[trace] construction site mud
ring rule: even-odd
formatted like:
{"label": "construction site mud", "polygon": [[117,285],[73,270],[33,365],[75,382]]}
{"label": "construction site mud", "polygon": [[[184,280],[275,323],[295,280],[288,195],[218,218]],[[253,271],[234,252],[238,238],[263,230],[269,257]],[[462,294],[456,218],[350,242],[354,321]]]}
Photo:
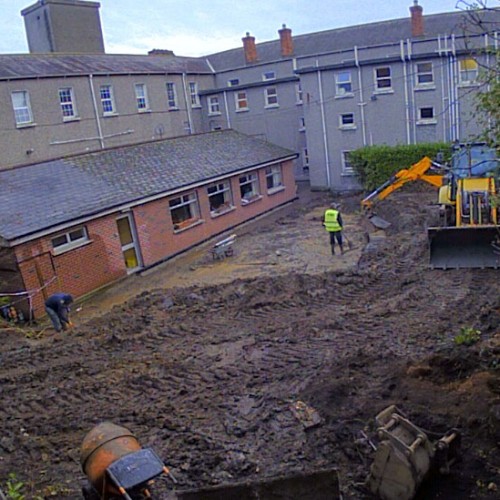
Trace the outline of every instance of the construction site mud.
{"label": "construction site mud", "polygon": [[[131,429],[143,446],[152,447],[171,469],[181,490],[336,467],[343,498],[372,499],[365,485],[377,439],[374,426],[375,414],[394,403],[418,426],[438,434],[457,427],[462,435],[462,459],[447,476],[435,476],[421,486],[419,499],[497,499],[500,486],[500,360],[500,322],[499,269],[435,271],[428,268],[426,228],[434,192],[401,192],[380,204],[379,214],[393,224],[385,232],[371,230],[359,210],[359,197],[340,198],[349,244],[344,255],[331,256],[320,215],[331,198],[326,194],[313,195],[238,231],[234,257],[215,262],[205,248],[195,250],[190,261],[169,264],[175,268],[139,276],[84,303],[70,333],[56,334],[47,328],[39,336],[8,328],[0,329],[0,489],[12,472],[22,484],[28,498],[78,499],[84,477],[78,457],[83,436],[97,423],[107,420]],[[458,346],[456,336],[468,329],[481,331],[479,343]],[[155,482],[154,498],[166,498],[174,486],[168,479]],[[307,408],[316,420],[302,419],[297,407]]]}

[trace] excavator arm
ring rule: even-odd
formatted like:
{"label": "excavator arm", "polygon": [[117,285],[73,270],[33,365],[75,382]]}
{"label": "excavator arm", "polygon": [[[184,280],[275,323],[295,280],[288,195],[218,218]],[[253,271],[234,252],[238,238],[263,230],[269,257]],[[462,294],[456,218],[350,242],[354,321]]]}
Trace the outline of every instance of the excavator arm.
{"label": "excavator arm", "polygon": [[362,200],[361,205],[366,210],[371,208],[375,201],[379,201],[384,199],[392,193],[407,183],[416,180],[421,180],[440,188],[443,183],[443,175],[436,174],[432,175],[427,174],[428,170],[434,165],[429,157],[424,157],[418,162],[414,164],[409,168],[400,170],[384,183]]}

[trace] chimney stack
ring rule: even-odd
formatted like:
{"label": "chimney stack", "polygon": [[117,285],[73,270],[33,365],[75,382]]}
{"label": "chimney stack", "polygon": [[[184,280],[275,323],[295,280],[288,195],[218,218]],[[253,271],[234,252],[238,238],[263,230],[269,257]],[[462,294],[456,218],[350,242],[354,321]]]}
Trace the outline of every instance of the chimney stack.
{"label": "chimney stack", "polygon": [[257,52],[255,42],[255,37],[251,36],[247,31],[246,37],[242,38],[246,63],[252,63],[257,61]]}
{"label": "chimney stack", "polygon": [[284,57],[289,57],[293,55],[293,44],[292,33],[291,29],[287,28],[284,23],[279,31],[280,40],[281,46],[281,55]]}
{"label": "chimney stack", "polygon": [[424,29],[423,10],[422,6],[418,5],[418,0],[414,0],[414,5],[410,7],[411,17],[411,21],[412,37],[418,37],[424,35]]}

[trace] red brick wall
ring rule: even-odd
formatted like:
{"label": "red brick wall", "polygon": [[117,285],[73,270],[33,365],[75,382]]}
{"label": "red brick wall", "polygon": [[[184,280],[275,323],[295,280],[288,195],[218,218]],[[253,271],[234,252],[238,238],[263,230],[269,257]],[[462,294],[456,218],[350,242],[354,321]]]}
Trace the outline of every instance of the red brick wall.
{"label": "red brick wall", "polygon": [[[62,291],[72,294],[76,298],[127,275],[115,219],[123,213],[118,213],[91,221],[85,224],[89,238],[87,244],[58,255],[53,254],[51,239],[58,233],[15,247],[16,256],[26,289],[39,291],[33,296],[35,316],[44,314],[44,300],[52,293]],[[239,175],[230,180],[232,189],[234,210],[216,217],[211,216],[208,198],[205,186],[196,189],[200,206],[202,223],[175,233],[170,214],[168,197],[134,208],[132,212],[144,266],[149,266],[174,255],[213,236],[291,200],[296,196],[296,186],[293,174],[293,165],[290,160],[282,165],[284,189],[273,194],[267,194],[265,172],[262,168],[259,173],[261,199],[247,205],[241,205],[239,182]],[[43,290],[39,290],[46,283],[50,283]]]}

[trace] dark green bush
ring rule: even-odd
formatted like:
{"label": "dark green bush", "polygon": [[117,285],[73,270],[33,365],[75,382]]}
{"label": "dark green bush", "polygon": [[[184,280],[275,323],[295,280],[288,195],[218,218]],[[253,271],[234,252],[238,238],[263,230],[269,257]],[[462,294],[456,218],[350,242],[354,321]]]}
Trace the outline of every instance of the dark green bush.
{"label": "dark green bush", "polygon": [[387,146],[385,145],[364,147],[351,152],[349,156],[350,163],[354,169],[364,189],[368,191],[372,191],[389,179],[393,174],[402,169],[406,169],[426,156],[435,159],[437,152],[443,152],[445,160],[449,160],[451,153],[451,148],[449,144],[445,143],[425,143],[421,144],[411,145]]}

